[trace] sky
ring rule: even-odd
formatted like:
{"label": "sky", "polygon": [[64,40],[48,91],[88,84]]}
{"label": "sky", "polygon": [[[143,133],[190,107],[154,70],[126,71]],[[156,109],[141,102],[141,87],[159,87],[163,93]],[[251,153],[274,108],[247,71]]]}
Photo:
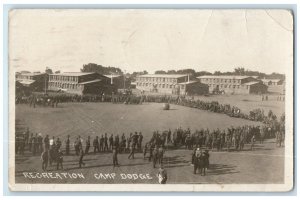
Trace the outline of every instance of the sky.
{"label": "sky", "polygon": [[293,17],[291,12],[286,10],[208,10],[192,9],[194,10],[14,10],[10,12],[9,25],[9,62],[10,70],[17,71],[25,70],[34,71],[44,71],[46,67],[64,72],[75,72],[80,70],[84,64],[93,63],[109,66],[118,67],[130,73],[145,70],[152,74],[157,70],[176,70],[190,68],[200,71],[232,71],[237,67],[243,67],[250,70],[268,73],[285,73],[293,69]]}

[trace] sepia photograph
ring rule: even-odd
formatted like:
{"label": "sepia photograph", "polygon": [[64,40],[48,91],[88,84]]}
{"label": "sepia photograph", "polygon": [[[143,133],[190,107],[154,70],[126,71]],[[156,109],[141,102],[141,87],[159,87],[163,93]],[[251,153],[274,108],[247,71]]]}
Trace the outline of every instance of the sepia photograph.
{"label": "sepia photograph", "polygon": [[185,191],[194,192],[209,191],[222,192],[227,191],[286,192],[292,190],[294,185],[294,63],[294,18],[292,10],[278,9],[12,9],[9,14],[9,186],[11,191]]}

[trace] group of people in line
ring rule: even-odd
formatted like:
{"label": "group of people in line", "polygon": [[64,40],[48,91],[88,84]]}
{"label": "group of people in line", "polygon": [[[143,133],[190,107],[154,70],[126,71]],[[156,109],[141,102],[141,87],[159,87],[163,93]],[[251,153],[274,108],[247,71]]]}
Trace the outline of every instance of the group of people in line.
{"label": "group of people in line", "polygon": [[277,146],[282,146],[284,143],[284,130],[276,129],[276,127],[256,126],[244,125],[246,126],[232,127],[223,130],[217,129],[213,130],[205,129],[195,130],[193,133],[188,127],[187,129],[177,128],[173,132],[169,129],[161,132],[154,131],[152,137],[143,146],[143,136],[141,132],[130,133],[127,138],[124,133],[120,136],[106,133],[100,137],[96,136],[92,140],[89,135],[84,141],[79,135],[72,143],[69,134],[63,142],[59,137],[55,138],[54,135],[51,139],[47,134],[44,138],[41,134],[37,134],[30,133],[29,128],[23,133],[16,136],[16,154],[24,155],[25,148],[34,156],[41,155],[42,163],[42,169],[47,170],[49,164],[56,163],[56,170],[63,169],[63,155],[71,155],[71,149],[74,148],[75,155],[79,157],[78,162],[79,168],[85,165],[84,160],[84,156],[88,154],[107,153],[112,153],[112,162],[114,167],[119,166],[118,158],[118,154],[128,153],[128,159],[135,159],[135,153],[142,153],[144,159],[148,159],[152,164],[154,168],[158,165],[162,167],[165,150],[183,148],[189,150],[193,150],[192,163],[195,168],[195,174],[198,168],[203,176],[206,173],[204,168],[208,168],[207,156],[209,150],[220,151],[240,151],[244,149],[245,144],[250,144],[251,150],[254,150],[256,141],[262,144],[265,138],[272,138],[275,130],[275,137]]}
{"label": "group of people in line", "polygon": [[[268,123],[268,118],[263,113],[260,109],[256,109],[249,112],[250,114],[242,113],[240,108],[233,106],[229,104],[221,104],[217,101],[205,101],[197,99],[193,97],[177,95],[178,96],[162,95],[148,95],[142,94],[138,95],[130,93],[126,94],[120,92],[118,93],[107,94],[103,93],[98,95],[85,94],[87,95],[74,95],[57,93],[51,94],[35,94],[33,93],[29,96],[20,96],[16,97],[16,103],[26,103],[31,107],[35,107],[36,105],[53,107],[57,107],[58,103],[73,102],[110,102],[114,103],[135,104],[141,104],[145,102],[169,103],[179,105],[205,110],[212,112],[225,114],[231,117],[243,118],[249,120],[255,121],[259,121],[264,123]],[[263,100],[267,100],[268,96],[266,95],[262,97]]]}

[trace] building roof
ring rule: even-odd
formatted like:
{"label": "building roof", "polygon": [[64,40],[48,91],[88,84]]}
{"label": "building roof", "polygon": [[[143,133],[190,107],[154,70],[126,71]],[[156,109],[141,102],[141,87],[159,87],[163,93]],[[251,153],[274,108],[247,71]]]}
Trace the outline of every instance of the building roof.
{"label": "building roof", "polygon": [[15,75],[29,76],[34,76],[43,75],[47,73],[19,73]]}
{"label": "building roof", "polygon": [[271,82],[269,81],[274,82],[280,82],[282,80],[280,79],[260,79],[264,82]]}
{"label": "building roof", "polygon": [[226,76],[222,76],[210,75],[212,76],[208,75],[204,75],[206,76],[200,76],[196,78],[200,79],[207,78],[224,79],[242,79],[249,78],[249,77],[253,78],[254,77],[248,76],[229,76],[231,75]]}
{"label": "building roof", "polygon": [[24,85],[29,85],[35,82],[35,80],[27,80],[23,79],[25,80],[21,79],[23,80],[16,80],[19,82]]}
{"label": "building roof", "polygon": [[253,81],[245,83],[242,85],[253,85],[259,83],[258,81]]}
{"label": "building roof", "polygon": [[178,78],[188,76],[185,74],[144,74],[146,75],[141,75],[137,77],[146,77],[153,78],[151,77],[156,78]]}
{"label": "building roof", "polygon": [[186,85],[194,83],[198,83],[196,82],[201,83],[198,81],[187,81],[189,82],[185,82],[177,83],[181,85]]}
{"label": "building roof", "polygon": [[54,74],[50,74],[52,75],[67,76],[80,76],[92,74],[96,73],[94,72],[63,72],[65,73]]}
{"label": "building roof", "polygon": [[95,80],[84,82],[78,83],[81,84],[88,84],[102,81],[99,79],[95,79]]}
{"label": "building roof", "polygon": [[102,75],[108,78],[112,78],[110,77],[114,78],[121,77],[123,75]]}

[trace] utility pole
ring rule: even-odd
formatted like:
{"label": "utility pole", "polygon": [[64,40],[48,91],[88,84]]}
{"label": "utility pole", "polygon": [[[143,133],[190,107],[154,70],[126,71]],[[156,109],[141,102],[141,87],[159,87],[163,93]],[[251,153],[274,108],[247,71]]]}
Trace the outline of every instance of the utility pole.
{"label": "utility pole", "polygon": [[125,82],[126,76],[125,78],[126,74],[126,70],[124,70],[124,92],[125,90]]}

